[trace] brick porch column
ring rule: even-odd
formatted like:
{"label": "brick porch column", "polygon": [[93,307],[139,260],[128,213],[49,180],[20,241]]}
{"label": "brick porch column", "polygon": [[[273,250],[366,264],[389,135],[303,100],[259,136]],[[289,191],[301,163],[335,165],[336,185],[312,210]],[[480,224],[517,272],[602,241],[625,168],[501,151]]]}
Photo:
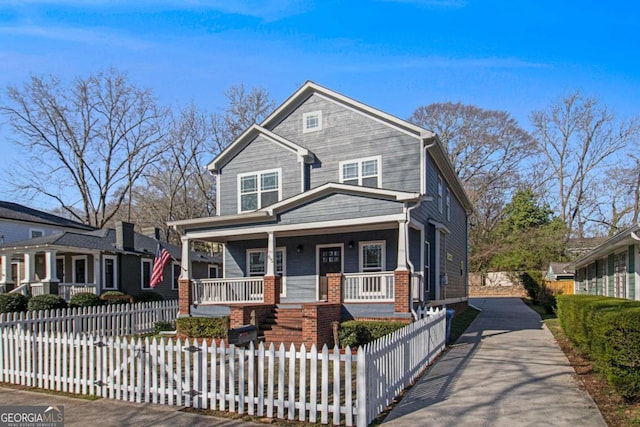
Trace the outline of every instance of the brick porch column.
{"label": "brick porch column", "polygon": [[394,273],[395,300],[394,311],[397,313],[408,313],[411,311],[410,300],[410,271],[406,270],[395,270]]}
{"label": "brick porch column", "polygon": [[179,291],[179,307],[178,316],[188,316],[190,313],[190,307],[192,303],[192,292],[191,281],[188,279],[178,279]]}
{"label": "brick porch column", "polygon": [[327,303],[336,303],[341,304],[343,301],[342,285],[343,279],[343,273],[327,273],[328,290],[327,295]]}
{"label": "brick porch column", "polygon": [[282,278],[278,276],[264,276],[264,285],[263,289],[264,295],[264,304],[280,304],[280,292],[281,282]]}

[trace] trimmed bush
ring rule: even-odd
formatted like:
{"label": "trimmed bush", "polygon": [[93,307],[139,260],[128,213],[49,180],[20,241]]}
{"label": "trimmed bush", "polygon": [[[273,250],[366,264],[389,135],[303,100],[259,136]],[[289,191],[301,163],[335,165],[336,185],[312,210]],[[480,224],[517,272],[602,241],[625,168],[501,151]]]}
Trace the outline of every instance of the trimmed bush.
{"label": "trimmed bush", "polygon": [[118,291],[108,291],[101,294],[100,298],[104,303],[108,305],[133,303],[133,297],[122,292]]}
{"label": "trimmed bush", "polygon": [[137,302],[149,302],[164,301],[164,297],[160,294],[154,291],[146,291],[144,292],[139,294],[135,296],[134,297],[134,301]]}
{"label": "trimmed bush", "polygon": [[558,298],[558,316],[565,333],[594,363],[598,370],[605,374],[610,384],[619,395],[630,401],[640,401],[640,302],[599,296],[581,295],[565,295]]}
{"label": "trimmed bush", "polygon": [[176,326],[178,334],[193,338],[226,338],[229,327],[229,317],[184,317],[176,320]]}
{"label": "trimmed bush", "polygon": [[165,331],[173,331],[175,330],[175,326],[173,322],[167,321],[158,321],[154,323],[154,333],[157,334],[160,332]]}
{"label": "trimmed bush", "polygon": [[22,312],[27,311],[28,303],[28,298],[22,294],[16,293],[6,293],[4,294],[0,294],[0,313]]}
{"label": "trimmed bush", "polygon": [[89,307],[98,306],[102,305],[102,301],[99,296],[92,293],[86,292],[81,293],[77,293],[71,297],[69,303],[69,307]]}
{"label": "trimmed bush", "polygon": [[521,278],[524,288],[534,304],[539,305],[544,308],[545,312],[548,314],[554,313],[556,309],[556,299],[551,290],[545,286],[542,272],[538,271],[527,271],[522,274]]}
{"label": "trimmed bush", "polygon": [[62,309],[67,308],[67,303],[64,299],[57,295],[50,294],[41,295],[35,296],[29,299],[28,304],[28,311],[36,311],[49,310]]}
{"label": "trimmed bush", "polygon": [[354,320],[341,323],[339,333],[339,338],[340,346],[344,347],[348,346],[352,347],[364,345],[381,337],[389,334],[405,326],[407,323],[396,321],[360,321]]}

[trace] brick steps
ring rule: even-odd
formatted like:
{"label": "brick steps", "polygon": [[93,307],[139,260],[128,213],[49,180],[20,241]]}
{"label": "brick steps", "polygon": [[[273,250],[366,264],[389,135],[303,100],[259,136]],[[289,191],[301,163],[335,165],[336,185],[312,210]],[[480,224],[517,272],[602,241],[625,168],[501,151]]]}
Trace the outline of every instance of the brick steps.
{"label": "brick steps", "polygon": [[279,348],[280,343],[284,343],[287,350],[292,342],[297,348],[305,341],[302,332],[302,309],[297,307],[288,307],[278,306],[272,310],[272,313],[260,324],[260,334],[263,338],[266,345],[273,343]]}

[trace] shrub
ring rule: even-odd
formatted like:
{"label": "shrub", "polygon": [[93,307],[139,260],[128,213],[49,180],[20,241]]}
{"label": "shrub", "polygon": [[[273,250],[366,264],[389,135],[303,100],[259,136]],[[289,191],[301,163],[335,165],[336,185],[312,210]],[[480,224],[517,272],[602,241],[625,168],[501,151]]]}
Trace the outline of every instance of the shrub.
{"label": "shrub", "polygon": [[341,323],[339,333],[339,341],[341,347],[352,346],[362,346],[383,336],[391,333],[405,326],[406,323],[395,321],[359,321],[355,320]]}
{"label": "shrub", "polygon": [[165,331],[173,331],[175,330],[175,326],[173,322],[167,321],[156,321],[154,325],[154,333],[157,334],[160,332]]}
{"label": "shrub", "polygon": [[35,296],[29,299],[28,304],[28,311],[35,311],[50,310],[67,308],[67,303],[64,299],[57,295],[50,294],[41,295]]}
{"label": "shrub", "polygon": [[226,338],[229,327],[229,317],[184,317],[176,320],[176,324],[177,330],[180,335],[184,335],[191,338]]}
{"label": "shrub", "polygon": [[144,292],[139,294],[135,296],[134,297],[134,301],[137,302],[147,302],[164,301],[164,297],[160,294],[154,291],[146,291]]}
{"label": "shrub", "polygon": [[5,294],[0,294],[0,313],[22,312],[27,311],[28,303],[28,298],[22,294],[16,293],[7,293]]}
{"label": "shrub", "polygon": [[552,292],[544,283],[542,271],[528,271],[523,273],[521,277],[524,288],[534,304],[539,305],[544,308],[547,314],[551,314],[555,312],[556,308],[556,299]]}
{"label": "shrub", "polygon": [[99,296],[92,293],[86,292],[81,293],[77,293],[71,297],[69,303],[69,307],[90,307],[102,305],[102,301]]}
{"label": "shrub", "polygon": [[133,297],[122,292],[118,291],[108,291],[101,294],[100,298],[104,303],[108,305],[119,304],[133,303]]}

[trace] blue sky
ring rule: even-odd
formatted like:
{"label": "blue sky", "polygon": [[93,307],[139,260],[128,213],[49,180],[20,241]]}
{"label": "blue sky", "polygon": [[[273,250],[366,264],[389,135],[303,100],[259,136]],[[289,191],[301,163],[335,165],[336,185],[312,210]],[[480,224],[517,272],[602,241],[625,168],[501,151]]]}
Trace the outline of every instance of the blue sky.
{"label": "blue sky", "polygon": [[[509,111],[527,130],[529,112],[546,107],[551,101],[577,88],[587,95],[596,96],[622,117],[640,115],[640,5],[631,1],[610,3],[601,1],[435,0],[326,1],[142,0],[6,0],[0,4],[0,89],[24,82],[33,74],[54,74],[68,81],[112,66],[127,73],[138,86],[151,88],[162,103],[179,106],[192,102],[209,111],[224,109],[224,91],[233,84],[264,87],[278,103],[308,79],[402,118],[409,117],[416,107],[434,102],[458,101],[483,108]],[[20,157],[6,141],[8,128],[0,127],[0,170],[8,167]],[[9,199],[5,185],[0,180],[0,199]]]}

